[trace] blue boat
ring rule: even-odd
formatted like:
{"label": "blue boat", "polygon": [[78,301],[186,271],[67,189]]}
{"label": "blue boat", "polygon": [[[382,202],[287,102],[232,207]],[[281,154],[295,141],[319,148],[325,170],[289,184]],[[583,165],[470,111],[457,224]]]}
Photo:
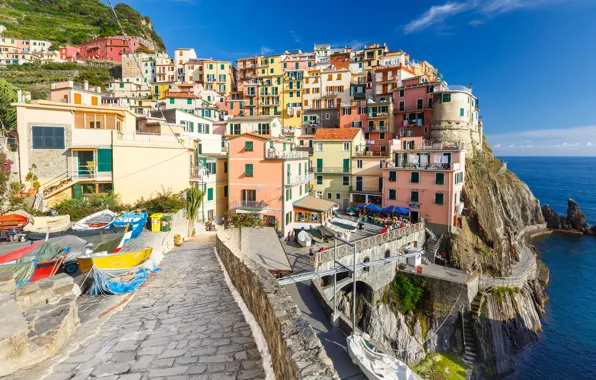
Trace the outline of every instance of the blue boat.
{"label": "blue boat", "polygon": [[137,238],[142,232],[147,222],[148,218],[148,214],[145,212],[140,213],[126,212],[115,219],[113,223],[113,227],[124,227],[130,223],[132,232],[131,238]]}

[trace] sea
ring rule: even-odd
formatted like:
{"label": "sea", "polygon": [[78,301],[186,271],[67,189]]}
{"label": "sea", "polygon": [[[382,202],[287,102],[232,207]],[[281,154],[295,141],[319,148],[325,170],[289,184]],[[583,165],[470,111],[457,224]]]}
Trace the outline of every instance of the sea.
{"label": "sea", "polygon": [[[546,290],[549,299],[546,304],[546,312],[542,319],[543,331],[538,342],[526,349],[516,373],[507,379],[557,379],[571,380],[596,379],[596,237],[584,237],[560,235],[551,235],[535,239],[534,243],[540,253],[540,259],[550,268],[550,282]],[[576,200],[586,217],[588,224],[596,225],[596,157],[498,157],[507,162],[508,168],[529,186],[533,193],[540,201],[541,205],[548,204],[560,215],[566,215],[568,197]]]}

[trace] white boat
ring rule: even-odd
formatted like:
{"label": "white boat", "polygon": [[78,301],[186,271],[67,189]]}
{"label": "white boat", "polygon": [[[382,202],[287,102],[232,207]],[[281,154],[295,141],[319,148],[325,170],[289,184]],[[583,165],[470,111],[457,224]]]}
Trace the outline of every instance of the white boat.
{"label": "white boat", "polygon": [[349,354],[354,364],[358,366],[369,380],[420,380],[420,377],[413,372],[406,364],[395,358],[383,353],[376,347],[367,340],[368,336],[359,334],[352,334],[347,339]]}
{"label": "white boat", "polygon": [[297,239],[300,245],[302,245],[304,247],[310,247],[312,243],[312,238],[309,233],[304,230],[303,230],[298,233]]}
{"label": "white boat", "polygon": [[70,215],[59,215],[61,216],[45,217],[34,217],[32,222],[29,222],[23,229],[24,231],[29,232],[39,233],[48,232],[57,232],[67,230],[70,226]]}
{"label": "white boat", "polygon": [[108,228],[112,224],[116,218],[115,213],[109,210],[103,210],[87,217],[77,222],[72,226],[72,230],[92,230]]}

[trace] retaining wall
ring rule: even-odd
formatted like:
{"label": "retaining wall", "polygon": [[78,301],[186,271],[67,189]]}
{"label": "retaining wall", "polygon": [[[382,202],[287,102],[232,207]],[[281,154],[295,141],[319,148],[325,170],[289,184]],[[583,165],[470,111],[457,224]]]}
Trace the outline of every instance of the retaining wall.
{"label": "retaining wall", "polygon": [[271,355],[274,373],[277,379],[340,379],[314,331],[307,321],[303,318],[299,309],[284,289],[278,284],[276,279],[263,267],[243,254],[238,248],[235,237],[236,229],[217,232],[216,249],[227,271],[232,282],[260,327],[267,343]]}

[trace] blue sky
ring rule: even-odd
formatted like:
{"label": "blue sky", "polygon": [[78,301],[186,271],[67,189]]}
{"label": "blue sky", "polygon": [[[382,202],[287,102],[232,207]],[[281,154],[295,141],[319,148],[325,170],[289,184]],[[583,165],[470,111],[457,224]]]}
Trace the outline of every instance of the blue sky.
{"label": "blue sky", "polygon": [[314,42],[359,48],[366,43],[387,43],[391,50],[402,49],[418,60],[427,60],[440,70],[448,84],[474,85],[474,93],[479,99],[487,137],[497,155],[596,155],[596,0],[459,0],[448,1],[426,0],[377,3],[367,7],[365,3],[350,0],[339,3],[326,1],[286,8],[283,2],[264,0],[257,2],[231,0],[226,2],[199,0],[126,0],[127,4],[152,18],[155,29],[163,38],[170,54],[175,47],[193,47],[199,56],[235,61],[238,57],[296,49],[312,50]]}

